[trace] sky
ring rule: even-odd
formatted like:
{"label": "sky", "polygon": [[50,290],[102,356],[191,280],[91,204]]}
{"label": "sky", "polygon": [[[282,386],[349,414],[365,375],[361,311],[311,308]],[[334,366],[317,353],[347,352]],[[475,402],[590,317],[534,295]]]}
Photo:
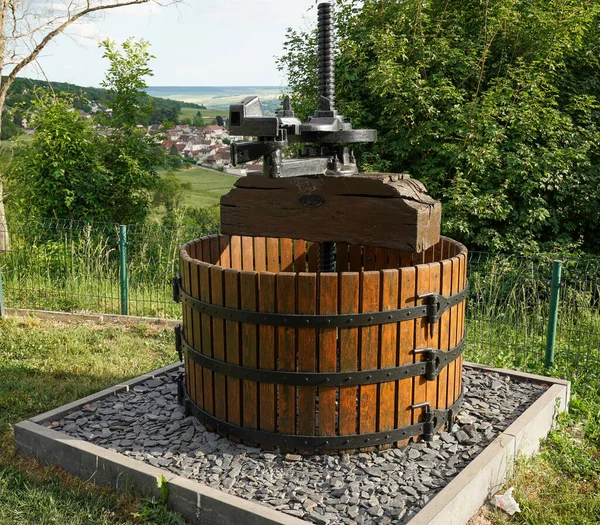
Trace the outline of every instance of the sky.
{"label": "sky", "polygon": [[285,86],[288,80],[276,69],[275,57],[281,53],[287,27],[307,28],[316,26],[316,0],[185,0],[185,3],[164,7],[154,4],[144,4],[113,9],[82,21],[54,39],[46,48],[35,64],[26,67],[19,76],[65,82],[83,86],[99,86],[108,64],[97,44],[107,37],[120,43],[130,36],[151,42],[151,52],[156,58],[149,63],[155,75],[147,80],[148,86]]}

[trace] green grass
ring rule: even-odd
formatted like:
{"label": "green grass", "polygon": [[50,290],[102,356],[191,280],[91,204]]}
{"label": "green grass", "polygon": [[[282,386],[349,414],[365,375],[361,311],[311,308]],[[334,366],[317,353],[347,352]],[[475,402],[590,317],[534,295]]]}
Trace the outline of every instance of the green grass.
{"label": "green grass", "polygon": [[[215,171],[197,167],[175,171],[174,173],[181,182],[190,183],[192,187],[191,191],[186,191],[182,204],[186,206],[198,207],[218,204],[222,195],[228,192],[239,177]],[[164,176],[167,172],[160,172]]]}
{"label": "green grass", "polygon": [[141,499],[131,493],[117,494],[109,490],[99,488],[66,474],[58,468],[40,466],[32,460],[17,455],[14,448],[11,426],[17,422],[170,363],[176,360],[171,329],[140,325],[123,326],[85,322],[63,323],[25,318],[0,318],[0,378],[0,520],[3,525],[24,525],[37,524],[100,525],[152,523],[168,523],[172,516],[142,520],[134,516],[140,509]]}
{"label": "green grass", "polygon": [[208,117],[212,117],[221,116],[226,117],[228,112],[222,110],[208,109],[201,109],[190,107],[182,107],[180,114],[181,117],[186,117],[191,118],[195,117],[199,110],[204,118]]}

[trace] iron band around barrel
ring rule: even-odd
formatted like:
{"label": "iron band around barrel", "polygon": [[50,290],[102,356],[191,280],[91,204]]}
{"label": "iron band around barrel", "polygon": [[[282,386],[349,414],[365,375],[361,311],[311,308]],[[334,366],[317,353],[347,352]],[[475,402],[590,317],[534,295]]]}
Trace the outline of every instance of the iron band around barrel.
{"label": "iron band around barrel", "polygon": [[464,393],[446,410],[432,409],[428,403],[412,406],[413,409],[424,408],[423,421],[418,423],[390,430],[366,434],[357,434],[337,436],[317,436],[282,434],[251,429],[239,426],[222,420],[206,412],[190,399],[185,388],[185,381],[182,376],[179,380],[179,396],[186,409],[186,415],[192,415],[211,430],[217,432],[224,433],[230,438],[237,438],[248,443],[258,443],[261,447],[268,446],[280,447],[288,449],[338,450],[377,446],[392,443],[416,436],[422,436],[425,441],[430,441],[443,425],[451,426],[454,416],[460,409],[463,403]]}
{"label": "iron band around barrel", "polygon": [[455,347],[447,351],[438,349],[428,348],[413,350],[414,354],[423,354],[426,360],[397,367],[347,372],[300,372],[251,368],[217,360],[201,353],[189,344],[185,339],[181,325],[175,327],[176,341],[176,347],[181,361],[185,351],[194,362],[205,368],[229,377],[263,383],[302,386],[350,386],[376,384],[423,376],[429,381],[435,380],[444,367],[458,358],[464,351],[466,338],[462,339]]}
{"label": "iron band around barrel", "polygon": [[457,305],[468,297],[469,285],[453,296],[445,296],[435,293],[427,293],[417,298],[427,300],[424,305],[399,309],[364,313],[316,315],[273,313],[258,312],[236,309],[204,302],[191,296],[183,290],[180,275],[173,277],[173,297],[176,302],[180,302],[197,312],[214,317],[231,321],[259,325],[305,328],[337,328],[381,325],[421,318],[427,318],[431,326],[432,332],[435,325],[445,311]]}

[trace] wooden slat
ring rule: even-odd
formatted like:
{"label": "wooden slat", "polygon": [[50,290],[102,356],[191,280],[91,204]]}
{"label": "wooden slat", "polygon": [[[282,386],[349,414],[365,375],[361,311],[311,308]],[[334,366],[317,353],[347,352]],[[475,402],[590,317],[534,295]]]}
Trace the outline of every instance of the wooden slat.
{"label": "wooden slat", "polygon": [[305,240],[293,240],[293,260],[294,258],[293,266],[295,272],[307,272],[307,254],[306,241]]}
{"label": "wooden slat", "polygon": [[[319,387],[319,412],[318,435],[335,435],[336,427],[336,387]],[[319,372],[335,372],[337,368],[337,328],[321,328],[319,332]],[[337,314],[338,304],[338,274],[325,273],[319,275],[319,313],[323,315],[330,314]]]}
{"label": "wooden slat", "polygon": [[[298,434],[305,435],[315,435],[315,425],[316,387],[298,387]],[[317,330],[313,328],[298,328],[297,333],[298,355],[298,370],[312,372],[316,371],[317,337]],[[316,273],[304,273],[297,277],[297,312],[303,314],[316,314],[317,288]]]}
{"label": "wooden slat", "polygon": [[391,269],[396,269],[400,267],[400,254],[398,250],[391,250],[390,248],[388,256],[388,262],[389,266],[387,266]]}
{"label": "wooden slat", "polygon": [[336,266],[337,272],[347,272],[349,269],[349,247],[347,243],[336,243]]}
{"label": "wooden slat", "polygon": [[263,237],[253,237],[254,251],[254,266],[253,271],[259,272],[266,271],[267,267],[266,244],[266,239]]}
{"label": "wooden slat", "polygon": [[[377,385],[364,385],[359,387],[359,405],[360,409],[359,420],[359,433],[371,433],[376,431],[377,405]],[[379,326],[368,326],[359,328],[360,336],[360,370],[376,369],[378,360]],[[361,276],[361,289],[360,306],[361,312],[378,312],[380,300],[380,273],[376,271],[365,271]]]}
{"label": "wooden slat", "polygon": [[376,257],[377,249],[371,246],[365,246],[364,249],[364,271],[369,271],[377,269]]}
{"label": "wooden slat", "polygon": [[[256,382],[244,380],[242,397],[243,401],[242,414],[243,426],[257,430],[258,426],[258,413],[259,409],[258,400],[258,386]],[[243,323],[241,327],[242,353],[242,365],[249,368],[258,368],[257,345],[257,334],[258,330],[257,325],[251,324]],[[256,311],[258,296],[257,292],[258,276],[256,272],[241,271],[240,274],[240,288],[241,306],[242,310]]]}
{"label": "wooden slat", "polygon": [[376,250],[376,268],[381,270],[389,268],[388,263],[388,254],[389,250],[386,248],[379,248],[379,246]]}
{"label": "wooden slat", "polygon": [[281,272],[291,272],[294,270],[293,265],[293,246],[292,239],[286,238],[280,238],[280,250]]}
{"label": "wooden slat", "polygon": [[[430,339],[430,327],[427,318],[420,318],[416,320],[415,333],[415,349],[429,348]],[[416,288],[417,296],[430,292],[430,279],[431,267],[427,264],[421,264],[416,267]],[[427,401],[427,382],[424,376],[419,376],[414,378],[413,385],[413,402],[416,404]],[[416,423],[422,421],[422,417],[425,411],[424,407],[413,411],[413,422]],[[427,357],[423,354],[416,355],[416,362],[424,361]],[[426,304],[426,299],[417,299],[417,305]]]}
{"label": "wooden slat", "polygon": [[[388,382],[379,384],[378,431],[388,430],[394,428],[396,415],[397,389],[397,382]],[[379,368],[390,368],[396,366],[398,350],[397,323],[381,325]],[[399,277],[399,270],[381,270],[381,300],[380,307],[381,311],[398,309]]]}
{"label": "wooden slat", "polygon": [[[357,434],[357,386],[342,387],[340,388],[339,405],[339,435]],[[349,372],[358,371],[358,328],[339,328],[340,359],[340,371]],[[359,273],[347,273],[340,274],[339,279],[340,294],[339,299],[339,313],[355,313],[359,311],[359,288],[360,284]]]}
{"label": "wooden slat", "polygon": [[230,247],[231,269],[242,269],[242,264],[241,257],[242,253],[241,242],[241,237],[236,235],[237,236],[231,236],[230,241]]}
{"label": "wooden slat", "polygon": [[[441,293],[441,284],[440,267],[439,263],[430,263],[430,280],[429,291],[437,293]],[[432,408],[438,407],[438,401],[437,396],[439,377],[434,380],[426,382],[426,399],[430,404]],[[429,338],[429,348],[439,348],[440,325],[439,321],[434,326],[434,332],[433,336]],[[431,258],[434,255],[433,250],[431,250]]]}
{"label": "wooden slat", "polygon": [[[240,426],[242,422],[241,413],[241,397],[240,380],[232,377],[226,377],[227,397],[227,420],[232,423]],[[240,323],[230,321],[226,321],[226,358],[227,362],[240,365]],[[240,308],[240,294],[239,271],[230,269],[224,270],[225,296],[225,305],[228,307],[238,309]]]}
{"label": "wooden slat", "polygon": [[266,238],[267,258],[267,271],[274,273],[278,273],[280,271],[279,260],[279,240],[276,238]]}
{"label": "wooden slat", "polygon": [[[278,406],[279,428],[279,433],[296,434],[296,390],[294,386],[286,385],[280,385],[278,398],[279,402]],[[277,327],[277,345],[278,351],[277,360],[278,370],[295,371],[296,367],[296,351],[295,328]],[[278,273],[277,278],[277,312],[284,313],[295,313],[296,279],[295,273]]]}
{"label": "wooden slat", "polygon": [[210,262],[216,265],[220,265],[220,257],[221,253],[220,248],[220,241],[218,235],[209,235],[211,250],[211,257]]}
{"label": "wooden slat", "polygon": [[242,256],[242,269],[245,271],[254,271],[254,245],[252,237],[245,236],[241,238]]}
{"label": "wooden slat", "polygon": [[363,272],[363,265],[362,261],[363,249],[361,246],[351,245],[349,249],[349,256],[350,272]]}
{"label": "wooden slat", "polygon": [[[185,363],[185,377],[187,392],[194,401],[196,401],[195,382],[195,376],[196,368],[195,363],[186,352],[184,357]],[[190,308],[184,306],[182,314],[183,324],[183,335],[187,341],[193,341],[193,314]],[[182,287],[186,293],[191,293],[191,289],[190,262],[180,258],[180,272]]]}
{"label": "wooden slat", "polygon": [[226,235],[219,235],[220,255],[220,265],[224,268],[231,268],[231,261],[230,240],[230,236]]}
{"label": "wooden slat", "polygon": [[[411,406],[413,403],[413,379],[410,378],[399,381],[398,385],[397,400],[397,423],[398,427],[406,426],[412,424],[412,419],[413,413]],[[416,357],[414,353],[415,324],[416,320],[408,320],[400,323],[399,328],[399,347],[398,366],[414,363]],[[406,308],[415,306],[416,302],[416,269],[410,266],[401,268],[399,275],[400,289],[399,308]],[[396,444],[400,447],[405,446],[409,440],[402,440]]]}
{"label": "wooden slat", "polygon": [[[272,432],[276,431],[276,387],[272,384],[262,383],[259,385],[260,413],[260,430]],[[276,346],[275,333],[275,327],[267,325],[259,325],[259,367],[263,369],[275,370],[276,358],[275,350]],[[275,299],[276,291],[276,273],[264,272],[258,275],[259,283],[259,310],[263,312],[276,312],[276,303]],[[266,244],[269,246],[269,239]]]}
{"label": "wooden slat", "polygon": [[[227,408],[226,379],[224,375],[216,372],[213,374],[214,390],[214,394],[215,416],[220,419],[227,420]],[[225,361],[225,321],[213,316],[212,323],[213,356],[216,360]],[[211,292],[211,303],[220,306],[224,306],[223,279],[223,270],[219,267],[214,266],[210,268]]]}
{"label": "wooden slat", "polygon": [[[446,311],[442,315],[439,322],[438,340],[439,348],[445,350],[449,350],[450,346],[450,312]],[[448,404],[447,402],[448,376],[449,371],[447,366],[440,372],[438,383],[438,408],[443,409],[447,408]],[[444,260],[440,263],[441,267],[441,294],[448,297],[451,293],[451,283],[452,267],[450,260]]]}
{"label": "wooden slat", "polygon": [[[449,373],[448,376],[447,402],[449,406],[453,404],[456,398],[456,390],[457,372],[459,372],[456,360],[448,366]],[[450,347],[454,347],[458,342],[459,312],[459,307],[457,306],[450,309],[450,326],[449,335]],[[458,292],[460,287],[459,272],[460,269],[459,262],[457,257],[450,258],[452,275],[451,284],[451,294],[454,294]]]}
{"label": "wooden slat", "polygon": [[319,243],[309,242],[307,251],[308,253],[308,271],[314,273],[319,272],[319,268],[320,248]]}
{"label": "wooden slat", "polygon": [[202,254],[202,258],[198,259],[211,265],[211,241],[209,237],[202,238],[199,246],[197,246],[197,251]]}
{"label": "wooden slat", "polygon": [[[466,312],[467,302],[465,299],[460,306],[460,334],[459,341],[464,337],[466,328]],[[462,290],[467,284],[467,255],[466,253],[462,256],[461,263],[461,282],[460,289]],[[457,382],[458,390],[458,396],[462,390],[462,383],[463,375],[462,371],[463,359],[462,354],[457,361],[457,372],[460,374]]]}
{"label": "wooden slat", "polygon": [[434,262],[435,258],[435,245],[431,247],[424,251],[424,263],[430,263]]}
{"label": "wooden slat", "polygon": [[[213,357],[212,340],[212,328],[211,317],[205,314],[201,314],[201,352],[209,357]],[[204,408],[209,414],[214,414],[213,376],[213,372],[207,369],[203,369],[203,376]],[[210,290],[210,273],[208,264],[200,264],[198,268],[200,289],[199,290],[200,299],[206,302],[210,302],[211,293]],[[203,242],[203,258],[205,252],[205,246]],[[210,251],[210,244],[206,248]]]}

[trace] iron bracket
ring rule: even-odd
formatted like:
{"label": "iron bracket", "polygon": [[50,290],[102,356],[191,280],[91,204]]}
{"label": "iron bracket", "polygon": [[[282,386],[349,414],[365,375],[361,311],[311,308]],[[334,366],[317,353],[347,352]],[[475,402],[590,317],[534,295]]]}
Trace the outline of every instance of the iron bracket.
{"label": "iron bracket", "polygon": [[182,283],[181,276],[178,274],[171,279],[172,291],[173,301],[177,303],[181,303],[181,294],[180,292],[182,288]]}
{"label": "iron bracket", "polygon": [[182,342],[183,338],[183,328],[180,324],[175,327],[175,340],[176,348],[178,355],[180,361],[183,362]]}

